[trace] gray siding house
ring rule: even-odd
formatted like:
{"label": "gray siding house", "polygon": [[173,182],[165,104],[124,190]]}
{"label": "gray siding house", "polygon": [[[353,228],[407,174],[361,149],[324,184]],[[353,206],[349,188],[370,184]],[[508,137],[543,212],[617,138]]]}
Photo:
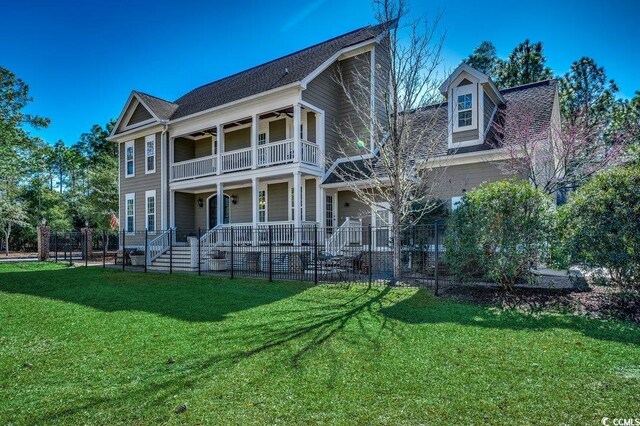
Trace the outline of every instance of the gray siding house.
{"label": "gray siding house", "polygon": [[[334,78],[338,65],[347,79],[353,69],[372,79],[372,105],[382,111],[382,98],[377,87],[383,87],[388,79],[387,24],[363,28],[197,88],[172,102],[136,91],[130,94],[109,139],[119,145],[120,230],[132,235],[147,230],[151,241],[149,262],[161,259],[168,245],[167,230],[171,229],[175,244],[201,232],[203,244],[214,245],[221,237],[219,231],[229,227],[248,230],[246,244],[258,244],[256,231],[271,226],[298,228],[317,225],[322,228],[323,238],[335,240],[345,222],[352,219],[365,226],[381,218],[375,206],[363,205],[334,172],[341,163],[360,161],[354,144],[340,139],[339,129],[355,112]],[[441,92],[447,100],[456,100],[419,111],[414,114],[439,114],[442,125],[448,127],[441,142],[441,157],[447,160],[446,183],[439,197],[454,200],[482,182],[506,178],[497,166],[507,156],[489,140],[496,111],[514,106],[530,108],[543,127],[548,127],[558,113],[556,83],[550,81],[499,91],[487,76],[465,65],[460,65],[442,85]],[[337,158],[337,153],[345,154],[344,146],[354,146],[353,157]]]}

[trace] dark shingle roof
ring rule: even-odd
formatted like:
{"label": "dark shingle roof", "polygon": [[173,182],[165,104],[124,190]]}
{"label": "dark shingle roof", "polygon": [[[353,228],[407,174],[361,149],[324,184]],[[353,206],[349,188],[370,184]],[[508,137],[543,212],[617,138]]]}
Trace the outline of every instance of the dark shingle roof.
{"label": "dark shingle roof", "polygon": [[376,37],[386,30],[388,24],[380,24],[373,26],[367,26],[272,61],[197,88],[177,99],[174,103],[178,105],[177,111],[172,115],[172,119],[179,118],[283,86],[300,81],[321,65],[333,55],[342,49],[371,39]]}
{"label": "dark shingle roof", "polygon": [[[501,107],[493,122],[486,141],[482,144],[453,150],[448,148],[448,135],[447,130],[448,118],[447,103],[428,106],[412,113],[414,122],[413,127],[418,134],[418,129],[428,126],[433,129],[431,134],[422,134],[419,148],[416,153],[417,160],[423,159],[428,155],[435,155],[440,156],[473,152],[495,149],[505,140],[509,141],[517,130],[518,122],[521,117],[526,116],[531,123],[528,129],[533,134],[542,138],[546,136],[550,130],[552,109],[557,85],[557,80],[548,80],[506,89],[500,91],[505,99],[505,104]],[[341,182],[341,176],[351,176],[353,170],[358,170],[358,175],[365,179],[366,174],[370,173],[371,167],[366,165],[362,160],[355,160],[351,162],[340,163],[344,173],[334,172],[327,177],[323,183],[334,183]],[[384,174],[383,167],[374,167],[374,171],[380,176]],[[430,148],[432,140],[437,146],[435,152],[431,152]],[[495,125],[496,121],[500,124]]]}
{"label": "dark shingle roof", "polygon": [[151,95],[146,94],[138,91],[133,91],[152,111],[160,120],[168,120],[171,116],[177,109],[178,105],[164,100]]}
{"label": "dark shingle roof", "polygon": [[394,23],[390,22],[371,26],[367,26],[271,61],[194,89],[173,102],[140,92],[134,91],[152,111],[158,117],[162,120],[176,119],[200,112],[270,90],[301,81],[335,54],[343,49],[377,37]]}

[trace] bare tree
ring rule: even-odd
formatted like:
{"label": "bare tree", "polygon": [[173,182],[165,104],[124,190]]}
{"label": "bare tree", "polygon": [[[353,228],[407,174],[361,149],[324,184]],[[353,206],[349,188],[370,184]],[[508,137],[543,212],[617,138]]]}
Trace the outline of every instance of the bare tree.
{"label": "bare tree", "polygon": [[539,122],[527,108],[512,108],[509,112],[498,117],[494,124],[495,137],[494,141],[495,147],[504,149],[508,155],[508,160],[497,164],[505,173],[515,175],[527,180],[547,193],[552,194],[561,189],[574,187],[582,184],[596,173],[617,163],[627,143],[623,133],[605,143],[602,137],[604,123],[598,126],[588,125],[586,120],[576,119],[569,122],[554,120],[548,128],[541,127]]}
{"label": "bare tree", "polygon": [[[439,16],[432,22],[420,19],[406,24],[407,12],[406,0],[375,0],[376,19],[387,26],[387,34],[376,47],[374,63],[371,68],[371,56],[362,55],[361,64],[348,69],[336,68],[335,81],[340,85],[353,112],[336,126],[338,135],[343,142],[334,154],[337,158],[354,157],[356,161],[340,163],[335,172],[360,201],[367,205],[387,209],[391,215],[389,224],[394,263],[394,281],[401,280],[401,226],[410,224],[438,206],[432,196],[438,168],[417,164],[425,164],[441,150],[443,139],[446,147],[447,118],[445,105],[436,104],[443,99],[438,91],[443,37],[437,31]],[[371,69],[386,78],[372,79]]]}

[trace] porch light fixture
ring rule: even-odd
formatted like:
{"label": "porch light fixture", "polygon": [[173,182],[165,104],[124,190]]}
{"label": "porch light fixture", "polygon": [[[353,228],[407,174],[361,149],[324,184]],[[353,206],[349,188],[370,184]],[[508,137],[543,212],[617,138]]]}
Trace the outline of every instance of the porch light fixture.
{"label": "porch light fixture", "polygon": [[349,207],[350,206],[349,202],[345,202],[344,205],[344,207]]}
{"label": "porch light fixture", "polygon": [[203,200],[202,198],[198,198],[197,203],[199,208],[202,208],[203,206]]}
{"label": "porch light fixture", "polygon": [[237,196],[236,194],[233,194],[230,196],[230,200],[234,205],[237,204]]}

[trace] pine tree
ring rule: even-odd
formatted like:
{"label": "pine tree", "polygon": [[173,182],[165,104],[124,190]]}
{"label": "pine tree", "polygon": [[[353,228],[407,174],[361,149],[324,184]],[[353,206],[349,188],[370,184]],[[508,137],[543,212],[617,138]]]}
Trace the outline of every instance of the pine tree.
{"label": "pine tree", "polygon": [[580,120],[584,120],[584,124],[591,127],[610,119],[614,111],[620,105],[616,105],[615,96],[618,91],[618,87],[613,80],[609,80],[604,67],[599,67],[592,58],[584,57],[574,62],[569,70],[560,81],[560,103],[563,119],[574,125]]}
{"label": "pine tree", "polygon": [[536,82],[552,78],[553,76],[552,70],[546,66],[546,58],[543,52],[543,42],[531,43],[528,39],[517,45],[508,57],[506,61],[498,61],[496,73],[498,86],[502,88],[512,87]]}
{"label": "pine tree", "polygon": [[467,64],[495,80],[496,76],[495,73],[499,60],[496,53],[496,49],[492,42],[488,41],[483,41],[480,45],[476,47],[472,53],[463,61]]}

